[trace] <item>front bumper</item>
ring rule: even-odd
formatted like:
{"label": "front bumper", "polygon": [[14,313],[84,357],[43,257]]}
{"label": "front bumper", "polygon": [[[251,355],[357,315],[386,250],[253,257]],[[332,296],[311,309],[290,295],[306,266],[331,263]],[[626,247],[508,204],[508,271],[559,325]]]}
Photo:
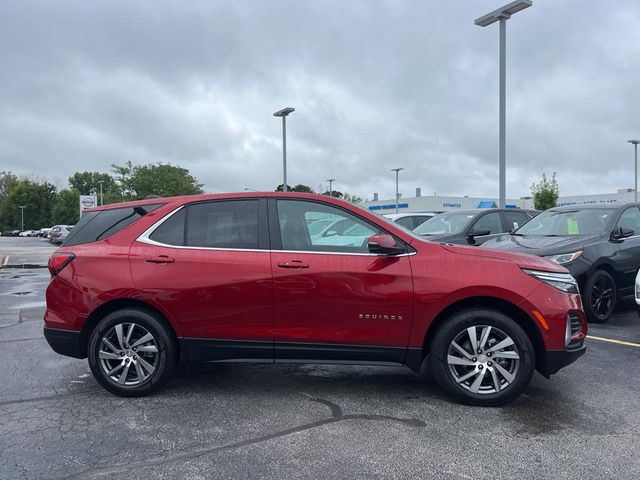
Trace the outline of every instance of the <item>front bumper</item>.
{"label": "front bumper", "polygon": [[566,349],[562,350],[550,350],[546,351],[542,359],[539,359],[537,367],[538,371],[547,378],[556,373],[561,369],[574,362],[586,352],[586,346],[583,344],[580,348],[569,350]]}
{"label": "front bumper", "polygon": [[65,330],[44,327],[44,335],[51,348],[57,353],[59,354],[76,358],[86,358],[86,348],[83,348],[83,345],[81,341],[81,332],[77,331]]}

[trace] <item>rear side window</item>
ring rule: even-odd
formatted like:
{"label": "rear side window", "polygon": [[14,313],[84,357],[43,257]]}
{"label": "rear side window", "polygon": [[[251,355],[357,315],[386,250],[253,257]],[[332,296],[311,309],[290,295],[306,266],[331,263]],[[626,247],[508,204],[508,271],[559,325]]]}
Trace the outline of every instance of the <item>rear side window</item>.
{"label": "rear side window", "polygon": [[189,205],[187,209],[186,246],[217,248],[259,249],[259,200],[233,200],[202,203]]}
{"label": "rear side window", "polygon": [[149,237],[149,239],[167,245],[184,246],[185,226],[186,208],[182,208],[167,219],[157,228],[153,232]]}
{"label": "rear side window", "polygon": [[118,208],[84,213],[79,221],[71,231],[63,243],[63,246],[69,246],[83,244],[105,239],[138,220],[138,219],[163,205],[164,204],[154,204],[142,206]]}

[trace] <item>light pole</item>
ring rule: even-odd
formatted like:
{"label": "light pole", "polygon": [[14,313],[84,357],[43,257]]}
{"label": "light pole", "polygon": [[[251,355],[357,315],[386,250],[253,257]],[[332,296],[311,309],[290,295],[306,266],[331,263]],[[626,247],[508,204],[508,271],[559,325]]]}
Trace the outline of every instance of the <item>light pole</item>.
{"label": "light pole", "polygon": [[628,140],[628,142],[634,145],[635,155],[635,165],[634,184],[635,182],[634,191],[634,197],[636,204],[638,201],[638,145],[640,142],[640,140],[634,139]]}
{"label": "light pole", "polygon": [[277,117],[282,117],[282,124],[283,146],[283,191],[285,192],[288,190],[287,185],[287,172],[286,149],[286,117],[291,113],[295,111],[295,108],[291,107],[287,107],[272,114]]}
{"label": "light pole", "polygon": [[103,186],[104,180],[100,180],[98,181],[100,188],[100,205],[102,206],[104,205],[103,200]]}
{"label": "light pole", "polygon": [[532,6],[532,0],[516,0],[502,7],[475,20],[475,24],[482,27],[488,26],[498,21],[500,22],[500,30],[499,35],[500,39],[499,56],[500,69],[499,78],[499,207],[504,208],[506,201],[506,21],[514,14],[526,8]]}
{"label": "light pole", "polygon": [[334,179],[327,179],[327,180],[329,183],[329,196],[332,197],[332,183],[336,180]]}
{"label": "light pole", "polygon": [[18,207],[21,209],[21,231],[24,231],[24,210],[26,207],[26,205],[22,205]]}
{"label": "light pole", "polygon": [[394,168],[396,169],[391,169],[391,171],[395,171],[396,175],[396,179],[395,200],[396,207],[395,208],[395,212],[398,213],[399,205],[398,207],[399,199],[399,190],[398,192],[399,182],[398,178],[399,174],[399,171],[404,170],[404,168]]}

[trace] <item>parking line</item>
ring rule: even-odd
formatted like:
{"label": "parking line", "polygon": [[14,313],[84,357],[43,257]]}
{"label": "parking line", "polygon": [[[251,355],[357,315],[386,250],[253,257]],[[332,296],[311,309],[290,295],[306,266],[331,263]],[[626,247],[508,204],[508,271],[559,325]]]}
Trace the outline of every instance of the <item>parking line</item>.
{"label": "parking line", "polygon": [[2,263],[2,267],[4,267],[8,264],[9,258],[8,254],[7,256],[4,256]]}
{"label": "parking line", "polygon": [[629,342],[620,340],[613,339],[602,337],[587,335],[588,340],[589,339],[616,344],[640,348],[640,343]]}

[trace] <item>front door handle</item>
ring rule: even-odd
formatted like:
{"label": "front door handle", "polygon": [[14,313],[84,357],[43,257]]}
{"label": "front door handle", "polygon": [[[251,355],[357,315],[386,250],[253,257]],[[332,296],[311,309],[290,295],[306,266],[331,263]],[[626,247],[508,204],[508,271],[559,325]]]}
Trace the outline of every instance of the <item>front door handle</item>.
{"label": "front door handle", "polygon": [[149,263],[162,264],[172,263],[176,260],[166,255],[157,255],[159,256],[150,257],[145,260]]}
{"label": "front door handle", "polygon": [[291,269],[304,269],[309,268],[309,265],[299,260],[293,260],[289,262],[282,262],[278,263],[278,267],[282,268]]}

